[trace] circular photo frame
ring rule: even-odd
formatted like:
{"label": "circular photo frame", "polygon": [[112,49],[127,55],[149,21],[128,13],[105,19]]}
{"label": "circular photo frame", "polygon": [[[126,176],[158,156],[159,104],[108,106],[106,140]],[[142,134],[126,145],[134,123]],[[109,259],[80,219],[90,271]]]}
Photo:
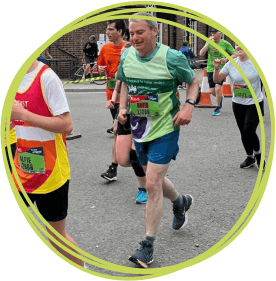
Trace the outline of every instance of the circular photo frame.
{"label": "circular photo frame", "polygon": [[[255,185],[249,201],[241,215],[231,229],[214,245],[199,255],[186,261],[172,265],[158,268],[150,267],[146,269],[134,268],[120,265],[109,262],[96,256],[92,255],[70,243],[54,230],[40,214],[28,197],[21,184],[18,175],[15,173],[15,177],[20,187],[25,198],[31,207],[32,211],[28,209],[18,193],[11,174],[7,171],[7,176],[14,196],[25,218],[33,230],[43,243],[48,247],[59,257],[75,267],[91,275],[110,280],[118,280],[127,278],[132,279],[146,280],[165,276],[198,264],[208,259],[217,254],[231,244],[243,231],[247,226],[255,214],[259,206],[264,195],[272,167],[275,139],[274,123],[275,115],[272,97],[266,78],[260,66],[253,56],[240,39],[225,27],[214,20],[194,10],[177,5],[160,2],[158,2],[158,9],[155,6],[157,2],[153,1],[141,1],[140,5],[145,4],[150,7],[144,8],[133,7],[136,3],[128,1],[107,6],[88,13],[74,20],[62,28],[48,39],[28,57],[19,69],[9,87],[4,104],[1,121],[2,130],[4,130],[5,121],[10,119],[13,100],[22,79],[32,63],[44,50],[63,36],[73,31],[85,26],[113,19],[124,19],[133,18],[152,19],[152,17],[132,15],[134,13],[142,11],[155,13],[153,20],[184,30],[198,37],[215,46],[236,68],[246,82],[255,102],[260,122],[261,140],[261,149],[265,153],[266,149],[265,144],[266,140],[264,122],[261,110],[258,101],[251,84],[241,69],[228,53],[225,52],[220,46],[213,42],[207,37],[195,30],[182,24],[166,19],[156,17],[156,13],[170,14],[191,19],[203,23],[220,31],[243,49],[253,63],[262,81],[268,102],[270,115],[271,129],[270,149],[265,170],[260,169],[257,176]],[[95,268],[99,268],[106,272],[121,274],[122,276],[115,276],[83,268],[77,265],[66,258],[62,254],[49,244],[47,238],[52,240],[61,248],[65,251],[89,264]],[[61,240],[69,245],[74,251],[70,250],[49,234],[41,224],[44,224]],[[8,171],[8,164],[7,159],[4,159],[5,170]],[[12,153],[10,148],[8,148],[9,159],[12,159]],[[7,133],[7,144],[11,141]],[[7,122],[7,130],[11,129],[8,121]],[[16,168],[12,162],[12,168],[14,172]],[[123,7],[125,9],[117,9]]]}

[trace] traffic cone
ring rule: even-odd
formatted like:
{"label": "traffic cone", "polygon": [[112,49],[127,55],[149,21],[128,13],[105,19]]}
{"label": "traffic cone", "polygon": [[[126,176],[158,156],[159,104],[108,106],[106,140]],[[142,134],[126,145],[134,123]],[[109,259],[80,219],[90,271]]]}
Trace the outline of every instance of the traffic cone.
{"label": "traffic cone", "polygon": [[225,97],[232,97],[231,81],[230,77],[228,76],[227,75],[226,80],[223,84],[222,87],[222,95]]}
{"label": "traffic cone", "polygon": [[211,101],[211,98],[209,90],[209,86],[208,81],[206,68],[204,68],[204,71],[203,76],[201,89],[199,102],[195,105],[197,107],[208,108],[217,107],[213,105]]}

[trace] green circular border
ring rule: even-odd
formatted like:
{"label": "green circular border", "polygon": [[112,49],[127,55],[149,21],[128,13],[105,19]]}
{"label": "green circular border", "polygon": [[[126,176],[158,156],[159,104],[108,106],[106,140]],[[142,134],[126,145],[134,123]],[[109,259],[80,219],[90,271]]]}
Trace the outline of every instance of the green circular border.
{"label": "green circular border", "polygon": [[[11,109],[15,94],[23,77],[32,63],[44,49],[62,36],[71,31],[87,25],[113,18],[129,19],[130,15],[124,15],[121,13],[132,13],[140,11],[166,12],[191,18],[216,28],[225,34],[244,49],[250,58],[257,70],[262,80],[267,96],[270,114],[271,126],[271,138],[269,154],[265,171],[262,176],[262,168],[261,166],[252,195],[243,213],[231,230],[217,243],[204,253],[188,261],[168,267],[143,269],[133,268],[122,266],[107,262],[89,254],[75,246],[66,240],[49,225],[39,213],[27,196],[15,172],[15,176],[27,201],[40,221],[37,220],[23,202],[17,190],[9,171],[7,160],[4,158],[5,165],[13,193],[24,215],[31,226],[44,243],[48,246],[58,255],[72,265],[84,271],[97,276],[111,279],[122,280],[127,279],[139,280],[152,278],[162,276],[182,269],[200,262],[212,256],[220,251],[234,240],[241,232],[249,222],[258,208],[266,187],[271,169],[274,147],[274,136],[275,120],[272,99],[267,82],[262,71],[254,58],[240,40],[220,24],[202,14],[189,9],[177,5],[160,2],[144,1],[137,1],[135,2],[126,2],[107,6],[89,13],[75,20],[57,32],[35,51],[26,61],[19,70],[12,82],[4,102],[1,123],[1,130],[2,152],[5,156],[4,136],[6,120],[10,120]],[[44,236],[49,238],[66,251],[71,254],[94,266],[111,271],[135,275],[140,276],[128,277],[121,277],[98,273],[84,268],[77,265],[66,258],[55,249],[47,240]],[[212,42],[236,67],[248,85],[256,105],[260,121],[260,125],[262,144],[261,150],[265,152],[265,136],[263,119],[257,99],[252,87],[247,78],[234,60],[217,45]],[[182,10],[191,14],[178,11],[154,8],[131,8],[123,10],[108,12],[104,11],[124,6],[150,4]],[[209,39],[201,34],[185,26],[166,20],[155,18],[160,22],[166,23],[188,31],[210,43]],[[57,241],[41,226],[40,222],[47,225],[53,232],[58,237],[72,248],[78,251],[82,256],[77,254],[65,247]],[[10,159],[12,159],[10,147],[8,145],[8,152]],[[7,142],[11,141],[8,133],[7,135]],[[16,168],[11,160],[13,171]],[[9,130],[9,122],[7,122],[7,130]],[[104,14],[95,15],[100,12]],[[130,16],[134,18],[139,16]]]}

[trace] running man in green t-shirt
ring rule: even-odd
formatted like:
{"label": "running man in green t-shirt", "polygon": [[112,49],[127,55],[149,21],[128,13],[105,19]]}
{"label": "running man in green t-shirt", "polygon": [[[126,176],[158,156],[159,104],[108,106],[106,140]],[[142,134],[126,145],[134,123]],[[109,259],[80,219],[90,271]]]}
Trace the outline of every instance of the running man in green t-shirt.
{"label": "running man in green t-shirt", "polygon": [[[216,99],[216,107],[213,113],[213,116],[217,116],[221,114],[220,109],[222,108],[222,104],[223,98],[221,88],[223,81],[219,83],[214,83],[213,78],[213,74],[214,70],[213,61],[215,59],[221,59],[222,64],[221,65],[221,69],[228,60],[222,53],[213,46],[206,42],[205,46],[200,50],[199,55],[203,57],[206,53],[208,54],[207,69],[207,73],[210,92]],[[210,32],[211,34],[212,35],[208,38],[212,40],[230,55],[234,58],[236,57],[235,51],[231,44],[228,41],[221,39],[222,33],[216,29],[212,28]]]}
{"label": "running man in green t-shirt", "polygon": [[[173,229],[177,230],[186,225],[187,221],[187,213],[193,201],[192,196],[179,194],[170,180],[165,176],[171,161],[175,159],[179,149],[178,145],[179,129],[180,125],[188,125],[192,119],[192,115],[198,90],[198,81],[194,76],[187,59],[183,54],[164,45],[156,43],[157,30],[157,22],[152,20],[129,19],[130,40],[133,45],[121,57],[121,61],[116,79],[122,81],[120,101],[120,111],[117,120],[123,125],[126,121],[127,108],[129,104],[132,134],[138,158],[146,173],[146,186],[148,197],[145,213],[145,239],[140,243],[141,247],[128,259],[144,268],[153,261],[153,244],[162,213],[163,198],[167,198],[173,203]],[[179,99],[177,95],[177,81],[182,82],[187,82],[186,103],[180,111]],[[144,13],[138,13],[138,15],[149,15]]]}

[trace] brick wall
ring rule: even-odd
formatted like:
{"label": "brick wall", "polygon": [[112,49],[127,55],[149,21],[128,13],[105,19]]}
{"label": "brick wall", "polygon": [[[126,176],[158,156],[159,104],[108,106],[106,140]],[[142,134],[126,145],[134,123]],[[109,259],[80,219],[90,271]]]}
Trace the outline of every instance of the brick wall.
{"label": "brick wall", "polygon": [[[65,49],[65,50],[78,58],[83,57],[83,48],[85,44],[88,40],[91,35],[95,35],[97,41],[99,41],[99,34],[105,34],[107,23],[105,22],[100,22],[83,27],[68,33],[60,38],[55,42],[48,47],[47,50],[53,59],[57,59],[61,61],[56,62],[50,61],[50,66],[58,75],[61,78],[67,79],[70,67],[76,64],[76,58],[65,52],[60,49]],[[81,62],[82,61],[78,60],[77,64],[81,66]]]}
{"label": "brick wall", "polygon": [[[81,28],[73,31],[63,36],[47,48],[47,52],[53,57],[51,58],[58,60],[57,62],[50,62],[49,64],[52,69],[57,73],[60,78],[67,79],[69,75],[69,71],[72,66],[76,64],[81,65],[81,61],[61,50],[61,49],[65,49],[65,50],[78,58],[83,57],[83,45],[87,42],[89,37],[93,34],[96,36],[96,41],[99,41],[99,34],[105,34],[107,23],[105,22],[101,22],[90,25]],[[183,38],[184,30],[180,28],[176,28],[171,25],[163,24],[163,44],[168,45],[174,49],[179,50],[183,42]],[[206,36],[206,25],[198,21],[197,27],[197,31]],[[205,45],[205,41],[198,37],[197,44],[197,54],[199,54],[200,49]],[[184,20],[182,16],[176,16],[176,22],[182,24],[183,24]],[[228,41],[234,46],[234,43],[228,38],[224,38]],[[200,60],[206,57],[199,57],[199,55],[196,59]],[[169,43],[168,40],[168,34],[170,34]],[[174,38],[174,33],[176,36],[176,41]],[[128,22],[126,19],[126,25]]]}

